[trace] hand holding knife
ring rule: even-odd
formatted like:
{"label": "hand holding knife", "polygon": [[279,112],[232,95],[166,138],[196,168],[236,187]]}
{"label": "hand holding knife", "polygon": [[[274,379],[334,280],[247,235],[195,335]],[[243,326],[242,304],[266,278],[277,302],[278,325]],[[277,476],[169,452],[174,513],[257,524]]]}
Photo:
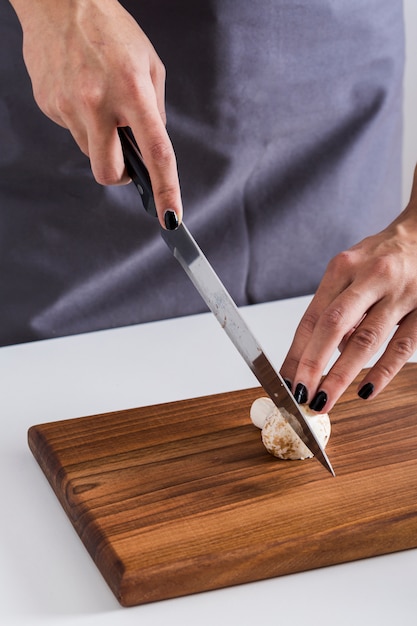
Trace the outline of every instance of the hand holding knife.
{"label": "hand holding knife", "polygon": [[[248,365],[259,382],[278,408],[284,407],[302,429],[301,438],[314,455],[331,474],[335,474],[328,458],[303,414],[280,374],[275,371],[241,315],[235,303],[184,224],[173,230],[161,229],[161,236],[189,277],[200,294]],[[157,216],[150,177],[132,133],[128,127],[118,128],[127,171],[141,196],[144,208],[151,216]]]}

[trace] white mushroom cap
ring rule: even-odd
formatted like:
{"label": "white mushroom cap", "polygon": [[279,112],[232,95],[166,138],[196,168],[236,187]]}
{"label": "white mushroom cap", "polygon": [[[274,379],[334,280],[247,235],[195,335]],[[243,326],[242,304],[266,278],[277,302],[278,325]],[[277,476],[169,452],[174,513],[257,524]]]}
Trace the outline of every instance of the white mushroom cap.
{"label": "white mushroom cap", "polygon": [[250,412],[250,416],[252,423],[260,429],[262,429],[265,424],[267,418],[270,414],[276,407],[271,398],[265,397],[260,397],[254,401],[251,407]]}
{"label": "white mushroom cap", "polygon": [[[250,416],[253,423],[262,430],[262,441],[269,453],[282,459],[296,460],[309,458],[313,455],[287,420],[289,415],[285,408],[278,409],[270,398],[262,397],[254,401],[251,407]],[[301,410],[308,421],[322,447],[325,448],[330,436],[331,425],[328,414],[318,414],[310,410],[307,405],[300,405]]]}

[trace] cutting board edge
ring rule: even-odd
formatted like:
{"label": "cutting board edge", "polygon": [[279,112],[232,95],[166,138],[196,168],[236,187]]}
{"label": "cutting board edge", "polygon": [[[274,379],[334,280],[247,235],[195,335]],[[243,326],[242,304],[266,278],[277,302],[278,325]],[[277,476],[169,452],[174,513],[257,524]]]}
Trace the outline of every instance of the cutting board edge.
{"label": "cutting board edge", "polygon": [[[247,550],[241,549],[229,555],[225,554],[219,560],[218,555],[211,555],[205,559],[201,558],[200,576],[196,575],[195,563],[189,564],[185,561],[172,565],[163,573],[159,567],[145,569],[143,577],[137,575],[137,571],[126,571],[117,588],[112,590],[122,606],[128,607],[210,591],[315,570],[386,555],[396,552],[417,548],[417,537],[414,531],[414,542],[406,541],[401,546],[396,539],[395,545],[389,546],[394,534],[388,533],[386,547],[383,551],[375,548],[381,545],[380,541],[373,543],[366,539],[356,545],[354,550],[332,554],[324,551],[320,554],[316,551],[308,554],[308,539],[306,539],[305,562],[290,562],[280,565],[278,560],[282,555],[279,550],[270,552],[268,559],[262,558],[264,569],[262,573],[253,574],[258,569],[252,567],[252,563],[257,561],[259,554],[254,552],[249,560]],[[324,533],[321,541],[326,544],[327,538]],[[360,534],[360,525],[355,529]],[[168,575],[172,570],[172,578]],[[213,568],[214,558],[216,562]]]}
{"label": "cutting board edge", "polygon": [[[416,547],[417,538],[412,546],[408,540],[403,547],[399,544],[378,552],[373,549],[368,552],[361,550],[359,556],[353,556],[344,559],[340,554],[310,563],[303,563],[302,567],[274,568],[275,553],[271,558],[272,564],[264,575],[254,576],[251,568],[240,566],[240,575],[226,579],[224,573],[225,563],[229,567],[247,561],[247,552],[243,555],[243,550],[237,551],[233,558],[219,562],[218,571],[215,579],[196,585],[198,579],[193,577],[193,588],[178,590],[169,595],[166,590],[144,595],[137,585],[137,574],[129,569],[120,559],[116,551],[101,530],[94,528],[94,518],[91,518],[87,533],[85,522],[81,526],[74,517],[72,508],[65,498],[66,491],[67,471],[59,461],[43,432],[42,425],[31,426],[28,432],[29,447],[79,536],[111,589],[121,605],[125,607],[217,589],[221,587],[228,587],[290,574],[344,563]],[[160,589],[161,569],[153,573],[148,569],[147,574],[155,589]],[[261,388],[255,387],[245,391],[258,394]],[[99,540],[96,534],[94,540],[88,538],[96,532],[102,534]],[[213,397],[231,395],[227,393],[215,394]],[[178,583],[181,578],[176,571],[175,577]],[[65,421],[83,420],[83,417]],[[240,390],[229,393],[239,395]],[[125,411],[116,411],[109,414],[117,414]],[[189,570],[184,566],[185,573]],[[88,417],[102,417],[98,415]]]}
{"label": "cutting board edge", "polygon": [[[71,507],[67,496],[67,486],[69,482],[67,470],[63,467],[53,449],[43,434],[42,430],[43,424],[30,426],[27,433],[28,445],[34,457],[66,514],[69,520],[93,561],[116,597],[119,598],[120,593],[126,568],[109,541],[96,522],[94,517],[85,506],[82,507],[83,513],[83,523],[80,522],[80,515],[76,516],[72,513],[77,510],[79,503],[75,501]],[[53,472],[53,467],[57,468],[56,473]],[[88,520],[86,525],[84,515]],[[53,466],[49,463],[53,459]]]}

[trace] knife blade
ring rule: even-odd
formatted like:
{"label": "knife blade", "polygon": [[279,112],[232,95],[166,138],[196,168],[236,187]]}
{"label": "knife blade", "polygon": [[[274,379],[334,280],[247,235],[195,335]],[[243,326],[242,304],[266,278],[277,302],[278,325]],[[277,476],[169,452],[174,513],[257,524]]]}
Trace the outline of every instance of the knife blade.
{"label": "knife blade", "polygon": [[[278,408],[284,407],[290,416],[288,419],[305,444],[326,469],[335,477],[335,473],[325,451],[320,444],[300,408],[281,375],[274,368],[243,318],[237,306],[184,223],[182,222],[176,230],[171,231],[161,228],[161,236],[196,288],[263,388]],[[145,210],[153,216],[157,216],[150,177],[130,128],[124,127],[118,129],[127,170],[141,197]]]}

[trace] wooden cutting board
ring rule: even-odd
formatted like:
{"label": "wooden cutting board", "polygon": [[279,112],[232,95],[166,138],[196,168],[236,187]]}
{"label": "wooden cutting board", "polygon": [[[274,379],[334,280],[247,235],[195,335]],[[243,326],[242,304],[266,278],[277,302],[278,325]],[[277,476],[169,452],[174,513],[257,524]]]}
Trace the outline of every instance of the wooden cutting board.
{"label": "wooden cutting board", "polygon": [[260,441],[260,431],[250,423],[249,411],[252,401],[264,393],[259,388],[34,426],[29,429],[29,445],[71,521],[105,579],[122,605],[128,606],[316,568],[417,546],[417,364],[408,364],[385,391],[373,401],[358,400],[353,384],[332,412],[332,437],[326,450],[338,476],[334,478],[314,459],[303,461],[279,461],[268,454]]}

